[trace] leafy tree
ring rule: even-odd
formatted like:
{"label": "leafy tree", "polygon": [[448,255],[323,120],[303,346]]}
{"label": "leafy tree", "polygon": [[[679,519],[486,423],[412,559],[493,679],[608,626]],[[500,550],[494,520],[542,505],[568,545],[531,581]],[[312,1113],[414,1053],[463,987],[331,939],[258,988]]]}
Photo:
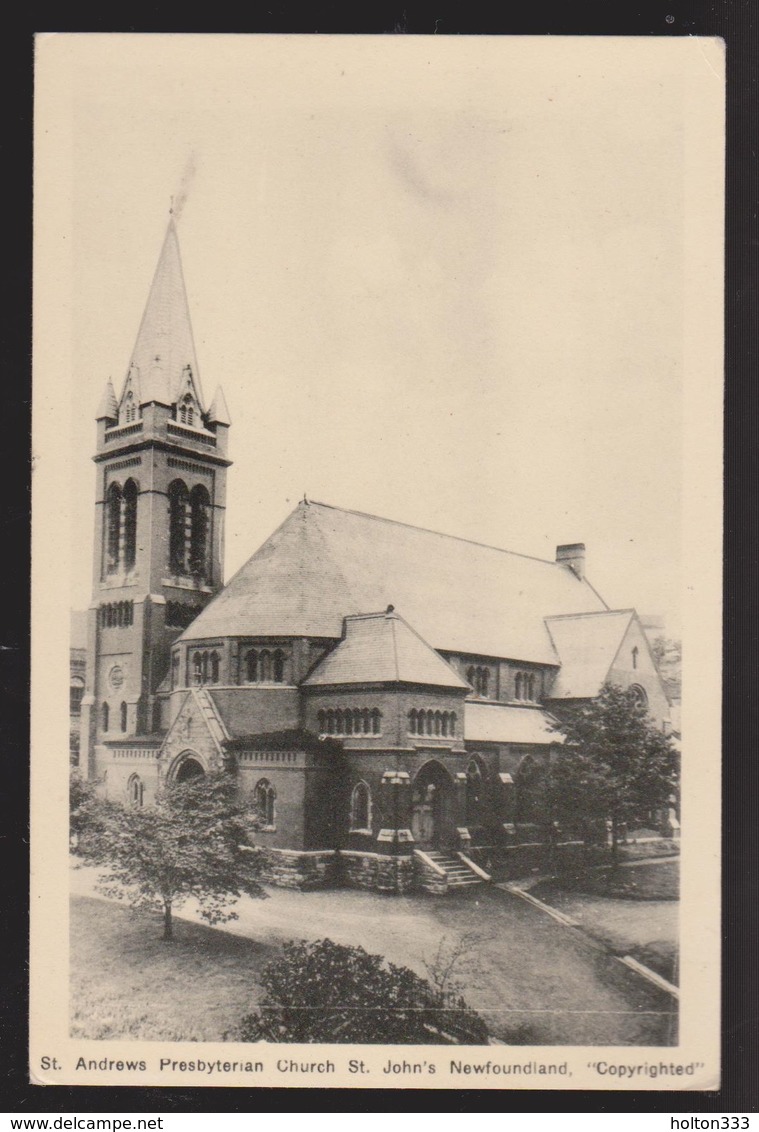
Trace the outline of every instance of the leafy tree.
{"label": "leafy tree", "polygon": [[616,865],[619,828],[622,823],[667,804],[678,783],[679,758],[670,738],[658,728],[637,701],[635,691],[606,684],[596,699],[562,713],[560,728],[566,742],[548,769],[546,781],[547,805],[560,824],[576,825],[578,821],[611,820],[612,860]]}
{"label": "leafy tree", "polygon": [[104,800],[89,806],[87,836],[81,841],[87,861],[104,869],[96,888],[106,896],[127,901],[134,907],[151,908],[163,912],[163,940],[173,939],[173,911],[191,898],[198,902],[201,917],[212,925],[238,918],[228,906],[244,893],[255,898],[267,897],[256,877],[262,864],[259,855],[243,846],[253,824],[246,809],[237,800],[233,776],[219,772],[180,784],[171,784],[161,791],[152,807],[132,808]]}
{"label": "leafy tree", "polygon": [[78,768],[71,768],[69,780],[69,816],[70,844],[72,852],[81,856],[85,850],[84,843],[88,830],[93,829],[97,820],[96,815],[98,808],[97,790],[99,781],[85,779]]}
{"label": "leafy tree", "polygon": [[382,956],[370,954],[360,947],[343,946],[326,939],[314,942],[292,942],[284,944],[282,957],[267,965],[261,979],[266,994],[257,1012],[243,1017],[240,1040],[305,1043],[326,1042],[381,1044],[487,1044],[488,1036],[484,1021],[457,995],[442,992],[407,968],[387,963]]}

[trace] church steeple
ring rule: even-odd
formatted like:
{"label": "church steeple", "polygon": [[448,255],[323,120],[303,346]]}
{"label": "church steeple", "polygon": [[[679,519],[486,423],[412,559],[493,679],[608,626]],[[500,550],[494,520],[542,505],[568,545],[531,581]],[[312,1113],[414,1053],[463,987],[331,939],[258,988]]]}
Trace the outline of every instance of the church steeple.
{"label": "church steeple", "polygon": [[175,224],[171,218],[119,398],[109,380],[97,411],[97,483],[92,603],[89,612],[88,683],[83,703],[82,756],[90,774],[97,776],[110,742],[123,742],[123,736],[157,737],[165,723],[162,716],[171,645],[221,587],[222,576],[229,414],[220,391],[208,413],[203,402]]}
{"label": "church steeple", "polygon": [[201,413],[204,407],[176,227],[172,216],[168,226],[131,358],[127,380],[137,379],[140,405],[154,402],[167,406],[176,404],[181,394],[186,391],[188,376]]}

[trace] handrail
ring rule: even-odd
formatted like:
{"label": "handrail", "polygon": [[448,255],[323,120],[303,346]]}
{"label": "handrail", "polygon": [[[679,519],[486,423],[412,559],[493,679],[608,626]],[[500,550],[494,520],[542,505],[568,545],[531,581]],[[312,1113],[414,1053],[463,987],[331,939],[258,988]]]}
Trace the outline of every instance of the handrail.
{"label": "handrail", "polygon": [[414,848],[414,854],[420,858],[426,866],[430,868],[438,875],[447,879],[447,875],[446,871],[429,857],[421,850]]}
{"label": "handrail", "polygon": [[490,874],[489,874],[482,869],[473,861],[462,852],[458,850],[457,855],[460,860],[477,875],[482,879],[489,882],[492,879]]}

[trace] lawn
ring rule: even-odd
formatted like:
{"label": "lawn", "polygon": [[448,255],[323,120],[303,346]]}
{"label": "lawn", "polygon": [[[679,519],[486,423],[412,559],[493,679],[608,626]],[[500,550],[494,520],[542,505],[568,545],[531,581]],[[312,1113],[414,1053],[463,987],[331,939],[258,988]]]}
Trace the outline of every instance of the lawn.
{"label": "lawn", "polygon": [[646,865],[640,864],[622,867],[614,873],[608,870],[591,870],[575,876],[542,882],[531,889],[532,894],[574,918],[587,933],[604,944],[616,955],[630,955],[674,984],[678,984],[678,920],[679,860],[667,860]]}
{"label": "lawn", "polygon": [[167,944],[161,940],[161,917],[138,912],[105,901],[77,895],[71,901],[71,1037],[89,1039],[128,1038],[154,1040],[219,1041],[239,1024],[241,1016],[251,1010],[260,992],[256,976],[277,951],[276,947],[186,920],[175,920],[175,941]]}

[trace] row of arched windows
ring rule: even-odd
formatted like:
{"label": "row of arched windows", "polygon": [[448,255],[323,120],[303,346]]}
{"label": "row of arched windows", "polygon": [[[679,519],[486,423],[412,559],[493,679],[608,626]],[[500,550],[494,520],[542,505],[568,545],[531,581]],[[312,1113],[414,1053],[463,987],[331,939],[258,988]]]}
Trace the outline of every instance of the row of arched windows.
{"label": "row of arched windows", "polygon": [[280,649],[273,650],[263,649],[251,649],[245,654],[244,663],[245,680],[249,683],[283,683],[285,670],[285,653]]}
{"label": "row of arched windows", "polygon": [[533,701],[536,699],[536,677],[534,673],[517,672],[515,678],[515,696],[516,700]]}
{"label": "row of arched windows", "polygon": [[355,709],[342,709],[319,711],[317,716],[319,733],[326,735],[381,735],[381,722],[382,716],[379,709]]}
{"label": "row of arched windows", "polygon": [[215,684],[219,683],[220,659],[218,652],[205,650],[192,653],[192,683],[196,685]]}
{"label": "row of arched windows", "polygon": [[[110,728],[110,707],[107,701],[103,701],[101,708],[101,722],[102,730],[107,732]],[[128,710],[126,702],[122,701],[119,707],[119,720],[120,730],[125,733],[127,731],[128,717]]]}
{"label": "row of arched windows", "polygon": [[117,483],[111,483],[106,494],[106,573],[110,574],[133,569],[136,559],[137,509],[138,487],[130,477],[123,486]]}
{"label": "row of arched windows", "polygon": [[209,572],[208,558],[209,554],[210,498],[207,488],[199,483],[190,492],[182,480],[173,480],[168,489],[169,507],[169,565],[173,575],[192,575],[205,581]]}
{"label": "row of arched windows", "polygon": [[488,697],[490,680],[490,670],[485,666],[473,666],[468,667],[466,677],[467,681],[472,687],[476,694],[484,697]]}
{"label": "row of arched windows", "polygon": [[456,730],[457,717],[455,712],[412,709],[409,713],[408,720],[408,732],[412,735],[422,735],[444,737],[455,736]]}
{"label": "row of arched windows", "polygon": [[101,627],[125,627],[133,624],[134,604],[132,600],[101,604],[99,611],[99,621]]}

